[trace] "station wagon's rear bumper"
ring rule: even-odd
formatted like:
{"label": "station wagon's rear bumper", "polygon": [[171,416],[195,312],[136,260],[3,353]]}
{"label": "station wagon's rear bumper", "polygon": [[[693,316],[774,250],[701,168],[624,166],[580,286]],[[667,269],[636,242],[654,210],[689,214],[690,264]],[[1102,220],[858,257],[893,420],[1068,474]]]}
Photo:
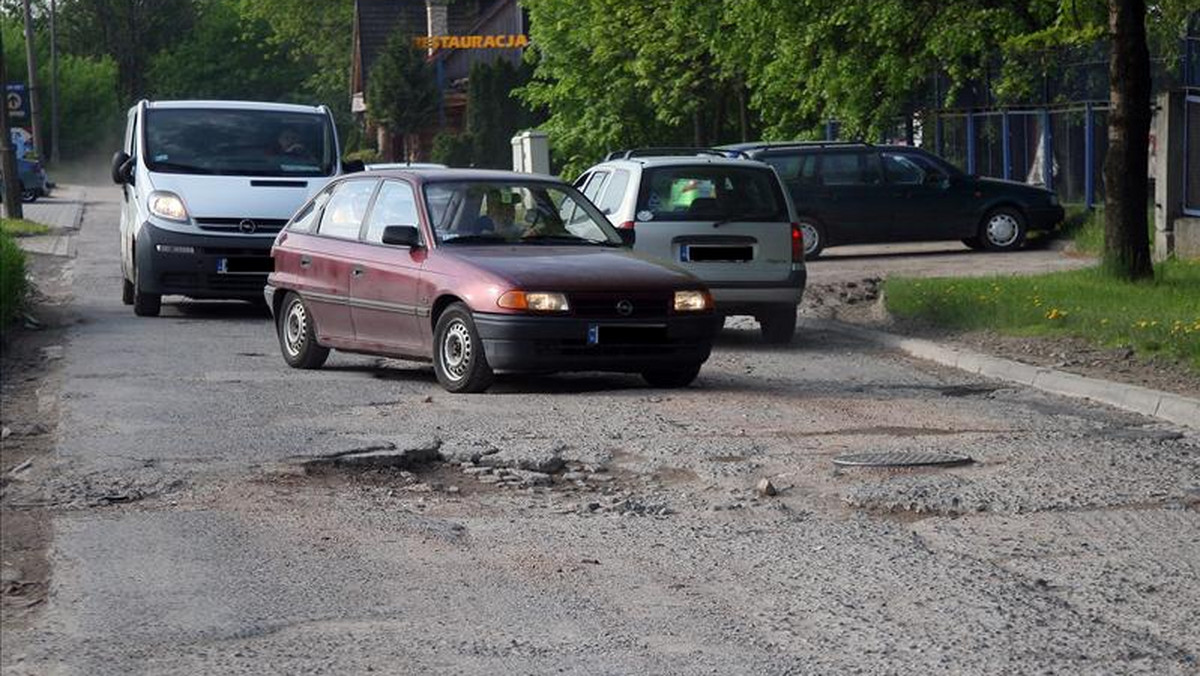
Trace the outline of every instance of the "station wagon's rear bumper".
{"label": "station wagon's rear bumper", "polygon": [[799,305],[806,285],[806,269],[802,267],[791,271],[786,279],[776,282],[757,281],[753,282],[735,281],[704,280],[715,300],[717,311],[723,314],[753,314],[758,311],[783,305]]}
{"label": "station wagon's rear bumper", "polygon": [[[566,317],[536,317],[475,313],[474,320],[483,343],[487,360],[493,369],[505,371],[588,371],[639,372],[702,363],[709,357],[713,340],[721,325],[721,319],[717,315],[675,316],[653,319],[621,320]],[[622,337],[606,341],[606,329]],[[627,334],[635,336],[633,341],[626,339]]]}
{"label": "station wagon's rear bumper", "polygon": [[1028,228],[1031,230],[1052,230],[1064,220],[1065,214],[1064,210],[1062,206],[1051,206],[1047,207],[1026,208],[1026,213],[1028,220]]}

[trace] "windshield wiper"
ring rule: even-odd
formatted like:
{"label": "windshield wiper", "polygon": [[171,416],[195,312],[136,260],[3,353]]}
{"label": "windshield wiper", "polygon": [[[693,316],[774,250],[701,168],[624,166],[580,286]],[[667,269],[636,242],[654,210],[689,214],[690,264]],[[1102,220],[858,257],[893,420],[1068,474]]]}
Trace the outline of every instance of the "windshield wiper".
{"label": "windshield wiper", "polygon": [[151,169],[155,171],[162,171],[195,174],[213,174],[213,171],[205,168],[190,165],[168,162],[155,162],[151,165]]}
{"label": "windshield wiper", "polygon": [[443,238],[442,243],[447,244],[462,243],[466,244],[473,243],[508,243],[507,239],[500,235],[490,234],[473,234],[471,235],[462,235],[449,238]]}
{"label": "windshield wiper", "polygon": [[714,222],[713,227],[715,228],[736,221],[749,221],[770,219],[775,217],[777,213],[753,213],[732,215]]}
{"label": "windshield wiper", "polygon": [[573,244],[600,245],[607,244],[605,242],[569,235],[532,235],[521,237],[520,242],[526,242],[544,244]]}

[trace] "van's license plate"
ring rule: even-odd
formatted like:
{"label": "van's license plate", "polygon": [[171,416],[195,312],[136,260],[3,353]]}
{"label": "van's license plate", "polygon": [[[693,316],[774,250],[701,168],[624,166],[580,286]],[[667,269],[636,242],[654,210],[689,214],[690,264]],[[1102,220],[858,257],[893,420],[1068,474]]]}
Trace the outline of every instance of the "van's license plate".
{"label": "van's license plate", "polygon": [[217,273],[222,274],[265,274],[273,271],[273,259],[268,257],[241,257],[239,258],[218,258],[217,263]]}

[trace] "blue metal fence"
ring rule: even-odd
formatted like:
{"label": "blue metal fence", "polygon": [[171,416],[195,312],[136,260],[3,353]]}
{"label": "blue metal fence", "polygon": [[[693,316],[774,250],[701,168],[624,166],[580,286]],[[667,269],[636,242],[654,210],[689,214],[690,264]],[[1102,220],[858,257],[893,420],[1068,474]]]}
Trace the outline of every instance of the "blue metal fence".
{"label": "blue metal fence", "polygon": [[1184,114],[1184,155],[1183,159],[1184,201],[1184,212],[1189,215],[1200,216],[1200,93],[1186,96]]}

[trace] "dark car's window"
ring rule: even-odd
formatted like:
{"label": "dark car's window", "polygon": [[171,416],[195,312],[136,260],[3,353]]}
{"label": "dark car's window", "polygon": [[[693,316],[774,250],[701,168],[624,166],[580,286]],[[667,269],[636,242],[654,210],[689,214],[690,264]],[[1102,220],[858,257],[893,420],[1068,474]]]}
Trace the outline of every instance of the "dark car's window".
{"label": "dark car's window", "polygon": [[621,241],[604,216],[576,190],[564,184],[529,181],[488,180],[484,181],[442,181],[425,184],[424,192],[431,223],[438,242],[446,244],[617,244]]}
{"label": "dark car's window", "polygon": [[821,155],[820,168],[821,182],[825,186],[876,185],[882,182],[878,154],[873,153],[830,153]]}
{"label": "dark car's window", "polygon": [[172,109],[146,110],[144,130],[145,138],[145,161],[147,168],[154,172],[254,176],[314,177],[331,175],[337,166],[333,129],[327,116],[314,113],[232,109]]}
{"label": "dark car's window", "polygon": [[300,232],[310,232],[314,226],[323,206],[327,203],[331,192],[331,188],[326,188],[315,197],[308,203],[293,217],[292,222],[288,225],[288,230]]}
{"label": "dark car's window", "polygon": [[596,204],[604,213],[612,214],[617,212],[621,204],[630,179],[630,172],[626,170],[618,169],[613,172],[613,175],[607,186],[601,199]]}
{"label": "dark car's window", "polygon": [[886,177],[889,183],[901,185],[919,185],[927,182],[939,180],[946,174],[935,162],[928,158],[918,154],[885,152],[881,155]]}
{"label": "dark car's window", "polygon": [[344,239],[357,239],[373,193],[379,182],[370,180],[350,180],[339,184],[334,190],[323,212],[318,230],[318,234]]}
{"label": "dark car's window", "polygon": [[815,183],[816,175],[817,155],[813,153],[806,153],[802,154],[762,156],[761,161],[771,165],[785,182],[805,185]]}
{"label": "dark car's window", "polygon": [[418,226],[418,219],[415,192],[411,186],[406,183],[394,181],[385,181],[373,206],[368,221],[366,242],[381,243],[383,230],[388,226],[403,225]]}
{"label": "dark car's window", "polygon": [[638,222],[658,220],[671,221],[703,220],[752,217],[760,221],[788,221],[786,202],[779,187],[775,173],[764,168],[711,165],[663,167],[648,169],[643,175],[636,216]]}

